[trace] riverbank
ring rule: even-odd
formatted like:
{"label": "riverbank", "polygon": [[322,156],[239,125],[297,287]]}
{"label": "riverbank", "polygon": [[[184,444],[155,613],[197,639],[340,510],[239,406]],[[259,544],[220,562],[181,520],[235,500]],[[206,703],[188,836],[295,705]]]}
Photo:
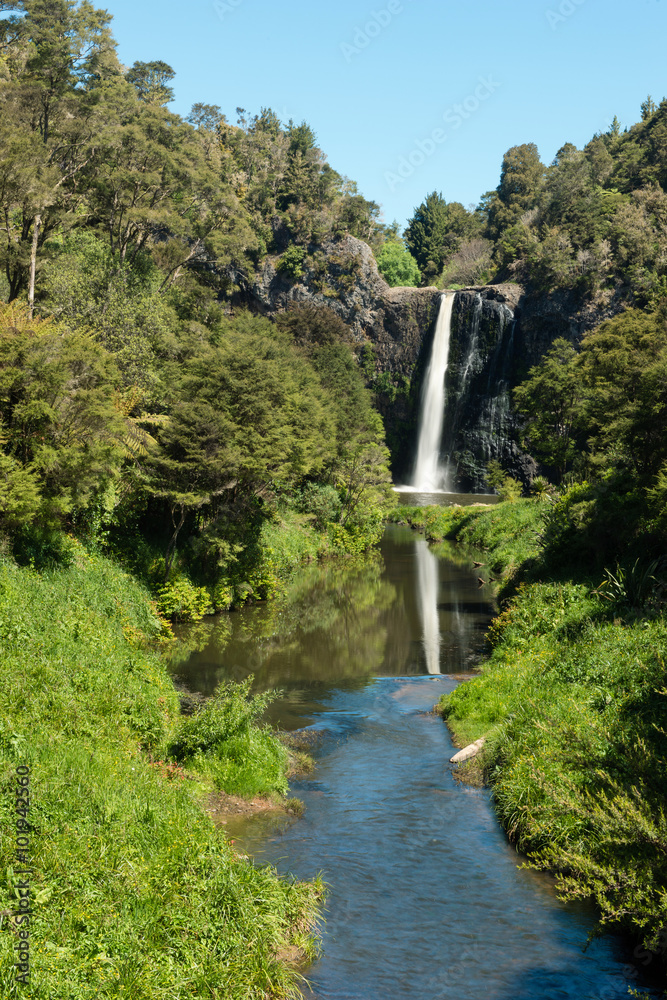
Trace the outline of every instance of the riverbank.
{"label": "riverbank", "polygon": [[[73,565],[43,573],[0,561],[0,632],[3,648],[3,683],[0,693],[0,736],[3,795],[0,849],[3,876],[0,906],[6,916],[14,906],[21,867],[30,867],[30,996],[36,1000],[76,1000],[128,996],[135,998],[218,996],[238,1000],[259,996],[297,997],[299,974],[283,959],[291,954],[313,956],[321,885],[280,878],[271,868],[257,868],[236,853],[205,812],[203,801],[211,786],[204,767],[180,763],[173,748],[188,735],[175,690],[158,648],[160,627],[145,590],[116,565],[76,545]],[[17,767],[30,769],[29,846],[16,855],[13,791]],[[16,981],[14,924],[5,918],[0,935],[0,992],[9,999],[24,989]],[[242,737],[236,745],[236,760],[213,762],[210,768],[236,774],[241,785],[252,775],[268,776],[243,756]]]}
{"label": "riverbank", "polygon": [[667,631],[664,602],[659,584],[644,572],[644,589],[641,593],[641,563],[630,573],[562,569],[546,558],[540,542],[547,502],[524,500],[483,511],[437,508],[398,511],[394,517],[408,521],[435,540],[450,538],[485,550],[487,569],[501,579],[501,611],[488,632],[489,653],[479,676],[442,699],[440,709],[460,746],[486,736],[486,743],[473,768],[492,786],[496,811],[510,838],[536,867],[557,874],[559,894],[568,899],[593,898],[599,909],[601,930],[625,929],[643,942],[643,965],[663,962],[666,953],[667,901],[667,822],[665,818],[667,735],[665,731]]}

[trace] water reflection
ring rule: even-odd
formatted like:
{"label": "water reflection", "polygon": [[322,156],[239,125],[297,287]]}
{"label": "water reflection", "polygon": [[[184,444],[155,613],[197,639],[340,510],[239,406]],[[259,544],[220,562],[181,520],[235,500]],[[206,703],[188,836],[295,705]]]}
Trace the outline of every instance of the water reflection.
{"label": "water reflection", "polygon": [[432,675],[440,674],[440,631],[438,607],[439,564],[437,558],[429,547],[426,539],[420,538],[415,541],[415,553],[417,568],[418,590],[418,603],[423,632],[422,640],[428,673]]}
{"label": "water reflection", "polygon": [[199,648],[193,650],[192,629],[181,630],[184,644],[181,662],[174,662],[173,671],[186,686],[209,696],[222,680],[241,680],[254,673],[256,690],[280,687],[286,696],[271,709],[271,719],[288,729],[303,724],[302,712],[317,711],[319,693],[333,686],[351,688],[362,686],[374,677],[452,673],[468,669],[480,648],[493,607],[486,590],[480,592],[469,554],[458,553],[458,561],[438,559],[423,538],[404,526],[389,527],[375,559],[313,566],[304,570],[280,601],[249,607],[219,618],[215,625],[198,628]]}

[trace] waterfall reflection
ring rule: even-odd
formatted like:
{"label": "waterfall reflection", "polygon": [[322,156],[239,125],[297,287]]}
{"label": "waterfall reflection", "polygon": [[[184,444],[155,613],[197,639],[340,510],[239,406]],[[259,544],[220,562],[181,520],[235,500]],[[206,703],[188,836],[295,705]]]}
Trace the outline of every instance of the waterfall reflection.
{"label": "waterfall reflection", "polygon": [[433,554],[425,538],[415,540],[418,586],[417,595],[419,611],[422,627],[422,643],[425,655],[428,674],[440,674],[440,632],[438,606],[439,565],[437,557]]}

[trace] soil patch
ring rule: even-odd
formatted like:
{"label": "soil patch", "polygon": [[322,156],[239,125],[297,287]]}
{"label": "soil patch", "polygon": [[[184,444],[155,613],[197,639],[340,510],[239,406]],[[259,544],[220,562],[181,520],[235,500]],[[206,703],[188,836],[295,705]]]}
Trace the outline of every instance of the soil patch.
{"label": "soil patch", "polygon": [[246,817],[269,812],[282,813],[288,815],[295,815],[294,809],[273,800],[259,796],[251,799],[245,799],[241,797],[227,794],[221,790],[210,794],[206,806],[207,811],[217,825],[225,825],[230,818]]}

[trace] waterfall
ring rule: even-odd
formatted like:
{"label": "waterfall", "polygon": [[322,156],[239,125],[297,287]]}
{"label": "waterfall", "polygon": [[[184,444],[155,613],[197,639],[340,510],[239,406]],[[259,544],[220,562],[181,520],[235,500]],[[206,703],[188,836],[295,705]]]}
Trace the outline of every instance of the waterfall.
{"label": "waterfall", "polygon": [[418,594],[418,604],[422,627],[422,643],[425,655],[428,674],[440,674],[440,643],[441,643],[438,606],[439,570],[438,560],[425,539],[416,539],[415,550],[417,566]]}
{"label": "waterfall", "polygon": [[452,314],[455,296],[455,292],[448,292],[443,295],[437,320],[430,362],[427,370],[423,389],[416,464],[412,484],[412,488],[422,492],[433,492],[446,491],[447,483],[447,472],[440,462],[440,455],[445,405],[445,378],[448,364]]}

